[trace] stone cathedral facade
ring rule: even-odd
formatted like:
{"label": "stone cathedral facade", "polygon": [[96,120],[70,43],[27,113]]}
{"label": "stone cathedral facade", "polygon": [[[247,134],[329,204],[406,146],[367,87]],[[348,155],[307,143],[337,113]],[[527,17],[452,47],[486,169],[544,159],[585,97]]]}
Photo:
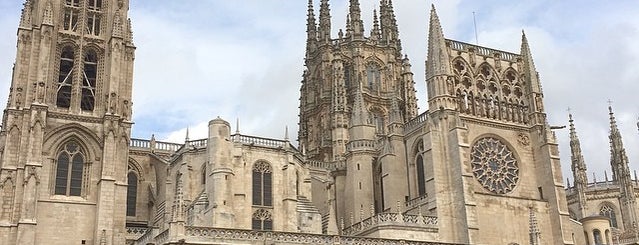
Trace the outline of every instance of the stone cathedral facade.
{"label": "stone cathedral facade", "polygon": [[[434,7],[430,14],[426,79],[429,110],[419,114],[411,61],[403,52],[392,0],[381,0],[369,31],[364,27],[358,0],[350,0],[346,27],[333,36],[329,0],[320,0],[318,13],[310,0],[307,17],[307,46],[300,100],[299,145],[288,139],[273,139],[244,135],[221,117],[210,121],[208,138],[190,140],[188,134],[183,144],[131,138],[133,64],[135,51],[127,0],[26,0],[18,30],[17,56],[0,134],[0,244],[348,244],[610,244],[611,224],[626,234],[636,229],[635,183],[630,180],[627,158],[611,111],[613,181],[604,184],[618,187],[615,192],[600,192],[601,183],[589,184],[571,119],[571,143],[576,184],[565,191],[555,136],[547,122],[540,81],[525,34],[518,54],[446,39]],[[604,195],[611,211],[590,202]]]}

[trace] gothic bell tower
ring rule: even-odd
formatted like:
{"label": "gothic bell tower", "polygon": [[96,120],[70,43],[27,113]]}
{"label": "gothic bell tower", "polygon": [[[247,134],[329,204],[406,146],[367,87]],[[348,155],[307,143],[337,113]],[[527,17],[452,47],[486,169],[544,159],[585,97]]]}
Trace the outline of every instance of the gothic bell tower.
{"label": "gothic bell tower", "polygon": [[127,16],[129,0],[26,0],[18,29],[17,51],[7,106],[4,112],[0,134],[0,244],[125,244],[125,218],[126,178],[131,121],[132,73],[135,47],[132,42],[131,26]]}

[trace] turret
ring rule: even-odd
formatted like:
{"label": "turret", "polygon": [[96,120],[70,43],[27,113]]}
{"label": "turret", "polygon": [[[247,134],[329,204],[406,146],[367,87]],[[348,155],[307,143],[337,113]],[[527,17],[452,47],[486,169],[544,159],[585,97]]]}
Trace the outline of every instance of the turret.
{"label": "turret", "polygon": [[585,193],[587,186],[588,181],[587,176],[587,171],[586,166],[580,145],[580,142],[575,129],[572,116],[572,114],[569,114],[570,134],[571,162],[571,168],[573,173],[574,181],[574,187],[576,191],[578,196],[579,210],[578,218],[584,218],[586,214],[587,206],[586,197]]}
{"label": "turret", "polygon": [[231,156],[232,144],[230,138],[230,124],[219,117],[209,122],[209,132],[207,148],[208,163],[206,169],[207,172],[206,191],[209,195],[208,199],[213,206],[213,226],[224,228],[233,228],[234,222],[233,201],[231,189],[234,174],[231,164]]}

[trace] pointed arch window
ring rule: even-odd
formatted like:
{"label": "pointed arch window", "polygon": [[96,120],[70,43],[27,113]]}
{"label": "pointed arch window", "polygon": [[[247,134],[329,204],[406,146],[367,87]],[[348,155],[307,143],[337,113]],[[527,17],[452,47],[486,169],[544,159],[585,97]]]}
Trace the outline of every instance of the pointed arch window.
{"label": "pointed arch window", "polygon": [[56,106],[63,108],[70,108],[72,84],[74,79],[73,67],[74,69],[74,55],[75,53],[72,47],[66,45],[62,50],[60,57],[60,63],[57,94]]}
{"label": "pointed arch window", "polygon": [[366,68],[367,80],[368,88],[372,90],[378,90],[380,85],[381,77],[379,67],[375,64],[368,64]]}
{"label": "pointed arch window", "polygon": [[94,109],[95,95],[96,83],[97,79],[98,59],[98,55],[94,50],[90,50],[86,52],[84,58],[83,77],[83,81],[81,89],[81,110],[91,111]]}
{"label": "pointed arch window", "polygon": [[423,141],[419,140],[416,147],[416,160],[415,158],[417,180],[418,194],[418,196],[425,196],[426,194],[425,174],[425,170],[423,158],[422,153],[424,150]]}
{"label": "pointed arch window", "polygon": [[350,64],[345,64],[344,67],[344,78],[345,86],[346,88],[350,88],[352,85],[352,80],[353,66]]}
{"label": "pointed arch window", "polygon": [[610,219],[610,226],[613,227],[617,228],[617,224],[616,215],[613,208],[610,206],[606,204],[607,205],[603,205],[600,210],[600,215],[607,217]]}
{"label": "pointed arch window", "polygon": [[136,173],[134,172],[129,172],[127,176],[127,185],[128,183],[127,189],[126,210],[126,215],[129,216],[136,216],[137,193],[138,181],[138,177]]}
{"label": "pointed arch window", "polygon": [[253,205],[266,206],[272,206],[272,169],[269,163],[260,161],[256,163],[253,167],[252,182],[252,189]]}
{"label": "pointed arch window", "polygon": [[273,228],[273,224],[271,212],[267,210],[263,209],[259,209],[253,213],[252,218],[252,229],[255,230],[272,230]]}
{"label": "pointed arch window", "polygon": [[83,181],[84,177],[85,157],[78,143],[74,141],[70,141],[64,145],[64,146],[58,153],[56,165],[56,172],[54,194],[58,195],[75,196],[81,196],[82,194]]}

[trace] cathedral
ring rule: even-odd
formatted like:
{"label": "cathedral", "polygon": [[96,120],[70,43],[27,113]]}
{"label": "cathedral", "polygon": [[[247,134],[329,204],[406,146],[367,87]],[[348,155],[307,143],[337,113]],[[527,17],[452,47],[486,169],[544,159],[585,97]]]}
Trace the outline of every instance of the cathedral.
{"label": "cathedral", "polygon": [[0,135],[0,244],[92,244],[99,245],[138,244],[489,244],[520,245],[563,244],[567,245],[634,244],[638,241],[636,189],[639,183],[631,178],[628,161],[612,108],[610,108],[611,179],[589,181],[572,116],[569,122],[574,184],[564,185],[556,136],[548,123],[540,81],[527,38],[522,34],[520,53],[512,53],[446,38],[434,6],[431,10],[427,45],[426,80],[428,111],[418,112],[417,96],[410,59],[402,53],[402,44],[392,0],[381,0],[373,15],[373,26],[364,28],[359,0],[349,0],[347,26],[334,33],[329,0],[320,0],[318,12],[308,0],[305,67],[300,87],[298,140],[276,139],[242,134],[221,117],[208,122],[208,138],[187,140],[182,144],[131,138],[133,71],[135,49],[129,12],[129,0],[26,0],[19,25],[16,59]]}

